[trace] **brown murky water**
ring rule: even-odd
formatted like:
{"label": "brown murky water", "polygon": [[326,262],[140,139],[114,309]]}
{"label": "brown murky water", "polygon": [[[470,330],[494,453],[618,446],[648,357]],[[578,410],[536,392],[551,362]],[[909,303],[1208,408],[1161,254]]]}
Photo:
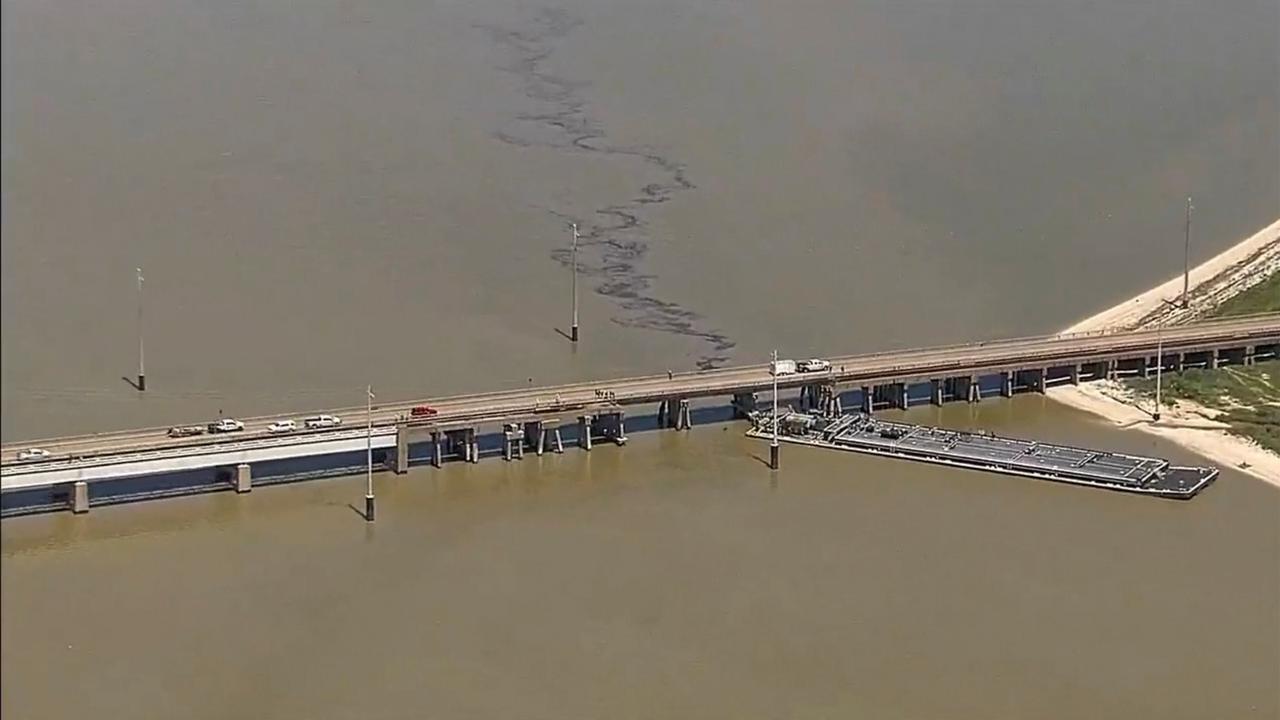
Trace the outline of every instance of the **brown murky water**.
{"label": "brown murky water", "polygon": [[[367,381],[385,397],[409,397],[760,359],[776,344],[795,356],[1052,330],[1166,277],[1179,267],[1181,196],[1197,196],[1196,256],[1206,257],[1275,218],[1280,207],[1279,10],[1272,2],[983,3],[952,9],[930,3],[565,3],[537,9],[498,2],[379,6],[356,3],[89,3],[74,7],[3,0],[2,434],[14,438],[358,402]],[[379,523],[370,529],[356,517],[362,478],[4,521],[0,708],[7,716],[502,717],[1277,717],[1280,703],[1280,492],[1230,472],[1196,501],[1177,503],[786,447],[776,480],[735,425],[634,435],[628,447],[379,478]],[[912,412],[912,418],[1192,460],[1170,447],[1030,398]],[[568,324],[567,221],[584,227],[583,345],[573,352],[553,329]],[[133,267],[146,267],[148,395],[140,399],[119,379],[135,366]]]}

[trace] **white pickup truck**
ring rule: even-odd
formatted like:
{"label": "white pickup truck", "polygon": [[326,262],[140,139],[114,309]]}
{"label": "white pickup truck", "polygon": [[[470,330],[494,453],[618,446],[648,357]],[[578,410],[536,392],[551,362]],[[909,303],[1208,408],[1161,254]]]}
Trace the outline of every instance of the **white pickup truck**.
{"label": "white pickup truck", "polygon": [[822,372],[828,372],[831,368],[831,363],[826,360],[815,358],[801,361],[798,365],[798,370],[805,373]]}

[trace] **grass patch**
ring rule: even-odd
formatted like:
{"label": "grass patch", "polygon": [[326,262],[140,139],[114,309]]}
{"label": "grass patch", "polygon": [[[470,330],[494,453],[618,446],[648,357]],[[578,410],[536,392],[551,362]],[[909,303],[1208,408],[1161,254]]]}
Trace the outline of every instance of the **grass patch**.
{"label": "grass patch", "polygon": [[1231,298],[1218,307],[1210,314],[1214,317],[1220,317],[1276,311],[1280,311],[1280,271],[1272,274],[1265,280],[1246,291]]}
{"label": "grass patch", "polygon": [[[1267,449],[1280,454],[1280,361],[1268,361],[1245,367],[1235,366],[1211,370],[1193,368],[1177,374],[1169,373],[1162,378],[1162,396],[1167,399],[1184,399],[1207,407],[1224,411],[1217,419],[1228,424],[1231,433],[1251,438]],[[1144,379],[1131,379],[1124,383],[1138,395],[1150,398],[1154,397],[1155,381],[1153,377]]]}

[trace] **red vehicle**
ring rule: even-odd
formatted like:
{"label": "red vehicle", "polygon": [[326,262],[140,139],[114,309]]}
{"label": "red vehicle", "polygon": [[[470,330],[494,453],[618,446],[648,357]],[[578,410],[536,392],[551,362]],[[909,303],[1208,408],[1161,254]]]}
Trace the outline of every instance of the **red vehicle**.
{"label": "red vehicle", "polygon": [[412,408],[411,413],[412,417],[424,417],[436,415],[438,412],[436,409],[426,405],[420,405]]}

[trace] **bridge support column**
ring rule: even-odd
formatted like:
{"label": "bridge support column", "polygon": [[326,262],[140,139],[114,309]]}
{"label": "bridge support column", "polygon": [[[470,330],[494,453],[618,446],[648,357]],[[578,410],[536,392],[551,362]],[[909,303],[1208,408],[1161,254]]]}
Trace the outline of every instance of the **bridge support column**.
{"label": "bridge support column", "polygon": [[246,463],[240,463],[236,469],[236,474],[235,489],[236,493],[247,493],[251,491],[252,487],[252,475],[251,466]]}
{"label": "bridge support column", "polygon": [[737,393],[733,395],[732,405],[735,419],[741,419],[746,418],[757,409],[757,398],[755,393]]}
{"label": "bridge support column", "polygon": [[441,467],[443,463],[442,432],[438,431],[431,431],[432,453],[432,465],[437,468]]}
{"label": "bridge support column", "polygon": [[1174,364],[1174,368],[1175,372],[1181,373],[1184,369],[1185,360],[1185,356],[1183,352],[1178,352],[1175,356]]}
{"label": "bridge support column", "polygon": [[1002,385],[1001,392],[1002,396],[1008,398],[1013,396],[1014,392],[1014,372],[1001,372],[1002,380]]}
{"label": "bridge support column", "polygon": [[1035,387],[1037,392],[1041,394],[1045,394],[1047,387],[1047,380],[1049,373],[1049,368],[1042,368],[1036,371],[1035,382]]}
{"label": "bridge support column", "polygon": [[387,466],[396,474],[404,474],[408,472],[409,458],[409,431],[406,425],[400,423],[397,427],[396,446],[394,454],[388,457]]}
{"label": "bridge support column", "polygon": [[861,390],[862,412],[868,415],[872,415],[874,408],[874,392],[872,386],[862,385]]}
{"label": "bridge support column", "polygon": [[1247,366],[1252,366],[1255,362],[1256,350],[1256,346],[1246,346],[1244,351],[1243,364]]}
{"label": "bridge support column", "polygon": [[466,437],[469,444],[469,457],[471,463],[479,463],[479,452],[478,433],[476,428],[471,428],[466,431]]}
{"label": "bridge support column", "polygon": [[1081,364],[1077,363],[1070,368],[1070,380],[1072,385],[1078,385],[1080,382],[1080,378],[1082,370]]}
{"label": "bridge support column", "polygon": [[931,382],[931,401],[934,406],[942,406],[944,402],[944,381],[939,379],[933,379]]}
{"label": "bridge support column", "polygon": [[895,400],[898,408],[905,409],[909,407],[910,400],[909,393],[909,386],[905,383],[897,383],[894,385],[895,391]]}
{"label": "bridge support column", "polygon": [[77,481],[72,483],[71,490],[69,494],[70,502],[70,506],[74,514],[88,513],[90,505],[89,500],[88,483],[84,481]]}
{"label": "bridge support column", "polygon": [[563,453],[563,445],[561,433],[559,427],[557,426],[547,431],[553,433],[554,445],[553,445],[555,453],[559,454]]}
{"label": "bridge support column", "polygon": [[524,437],[519,423],[508,423],[504,425],[504,459],[510,461],[513,459],[523,459],[524,449]]}
{"label": "bridge support column", "polygon": [[687,430],[691,428],[691,418],[690,403],[688,399],[681,398],[670,400],[669,410],[667,418],[667,426],[676,430]]}
{"label": "bridge support column", "polygon": [[545,435],[542,421],[529,421],[524,423],[523,441],[526,448],[535,449],[536,456],[540,456],[544,453]]}
{"label": "bridge support column", "polygon": [[1116,380],[1118,376],[1118,361],[1113,359],[1106,361],[1106,379],[1112,381]]}
{"label": "bridge support column", "polygon": [[590,451],[592,447],[592,425],[593,417],[590,415],[584,415],[578,417],[578,440],[580,448],[586,451]]}
{"label": "bridge support column", "polygon": [[977,376],[972,375],[968,377],[967,390],[967,401],[971,403],[981,402],[981,387]]}

